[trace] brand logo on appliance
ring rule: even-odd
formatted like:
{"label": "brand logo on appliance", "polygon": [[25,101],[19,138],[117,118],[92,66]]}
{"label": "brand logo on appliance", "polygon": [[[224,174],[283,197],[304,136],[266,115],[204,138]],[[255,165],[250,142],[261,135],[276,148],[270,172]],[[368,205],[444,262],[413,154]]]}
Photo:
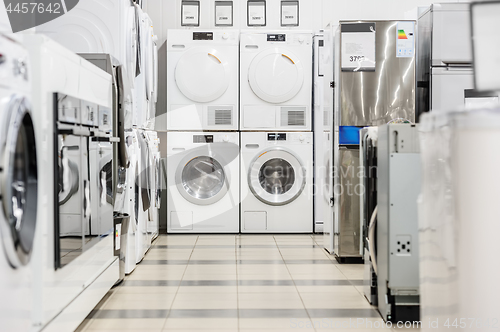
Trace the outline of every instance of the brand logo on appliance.
{"label": "brand logo on appliance", "polygon": [[11,0],[3,0],[7,12],[12,30],[14,33],[32,28],[53,20],[63,15],[72,9],[78,4],[79,0],[45,0],[41,1]]}

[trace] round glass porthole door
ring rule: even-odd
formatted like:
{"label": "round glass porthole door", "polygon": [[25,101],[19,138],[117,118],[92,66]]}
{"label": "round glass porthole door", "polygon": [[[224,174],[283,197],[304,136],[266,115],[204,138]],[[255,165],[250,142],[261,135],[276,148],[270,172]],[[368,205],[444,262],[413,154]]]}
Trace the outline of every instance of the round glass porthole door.
{"label": "round glass porthole door", "polygon": [[[1,177],[2,214],[0,216],[0,227],[4,249],[10,264],[15,268],[25,265],[29,262],[34,243],[37,213],[37,168],[36,143],[33,122],[29,112],[30,106],[27,100],[23,98],[13,98],[8,104],[6,111],[6,116],[2,117],[6,122],[2,124],[2,133],[6,133],[4,144],[2,144]],[[6,108],[1,107],[4,113]]]}
{"label": "round glass porthole door", "polygon": [[177,186],[179,191],[185,199],[195,204],[202,205],[210,205],[220,200],[228,192],[228,182],[227,175],[221,163],[211,156],[197,156],[180,165],[177,172],[176,177]]}
{"label": "round glass porthole door", "polygon": [[290,203],[300,196],[305,186],[306,174],[301,162],[295,155],[287,150],[280,148],[266,151],[255,158],[250,167],[248,178],[250,189],[256,198],[269,205],[285,205]]}
{"label": "round glass porthole door", "polygon": [[302,87],[304,80],[304,74],[303,67],[299,59],[291,53],[285,50],[276,49],[267,50],[262,52],[254,58],[249,68],[248,79],[251,89],[258,97],[267,102],[274,103],[283,103],[295,97]]}
{"label": "round glass porthole door", "polygon": [[181,92],[188,98],[196,102],[211,102],[221,97],[225,92],[229,86],[230,74],[227,68],[229,65],[222,53],[213,49],[205,48],[195,48],[185,53],[181,58],[176,66],[175,75],[176,84]]}

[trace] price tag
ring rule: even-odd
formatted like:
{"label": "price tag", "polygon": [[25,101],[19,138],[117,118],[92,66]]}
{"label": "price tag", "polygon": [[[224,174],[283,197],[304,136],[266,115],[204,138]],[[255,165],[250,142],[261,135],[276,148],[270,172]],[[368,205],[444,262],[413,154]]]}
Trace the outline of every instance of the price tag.
{"label": "price tag", "polygon": [[216,1],[215,4],[215,25],[218,26],[233,26],[233,2],[231,1]]}
{"label": "price tag", "polygon": [[298,1],[282,1],[281,6],[281,26],[298,26],[299,24],[299,5]]}
{"label": "price tag", "polygon": [[341,71],[352,71],[356,72],[361,71],[375,71],[376,65],[375,47],[376,41],[375,23],[344,23],[341,27]]}
{"label": "price tag", "polygon": [[399,58],[413,57],[415,54],[415,23],[411,21],[405,22],[397,22],[397,41],[396,56]]}
{"label": "price tag", "polygon": [[181,25],[184,26],[199,26],[199,1],[184,1],[182,2]]}
{"label": "price tag", "polygon": [[264,1],[249,1],[248,4],[248,26],[266,26],[266,2]]}

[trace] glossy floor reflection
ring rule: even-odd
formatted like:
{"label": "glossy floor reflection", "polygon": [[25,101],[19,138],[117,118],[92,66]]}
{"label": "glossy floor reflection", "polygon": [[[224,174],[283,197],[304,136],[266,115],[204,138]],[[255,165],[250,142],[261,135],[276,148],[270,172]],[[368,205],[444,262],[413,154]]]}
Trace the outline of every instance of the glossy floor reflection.
{"label": "glossy floor reflection", "polygon": [[383,322],[374,308],[369,305],[362,294],[363,265],[340,265],[321,248],[322,236],[306,235],[163,235],[158,238],[144,260],[121,285],[111,290],[80,327],[79,331],[280,331],[357,331],[380,330]]}

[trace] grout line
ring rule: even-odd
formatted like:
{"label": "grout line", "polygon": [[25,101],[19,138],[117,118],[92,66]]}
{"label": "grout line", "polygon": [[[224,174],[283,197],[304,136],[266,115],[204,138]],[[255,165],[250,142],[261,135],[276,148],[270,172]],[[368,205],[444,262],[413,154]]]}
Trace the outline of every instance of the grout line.
{"label": "grout line", "polygon": [[238,330],[239,332],[241,328],[240,325],[240,321],[239,302],[239,284],[238,265],[238,236],[235,236],[235,246],[234,250],[235,254],[235,258],[236,280],[236,287],[237,293],[236,291],[237,301],[236,303],[237,307],[237,318]]}
{"label": "grout line", "polygon": [[166,327],[167,321],[169,317],[174,303],[182,283],[184,276],[189,265],[189,261],[191,260],[191,256],[192,256],[199,238],[199,236],[197,236],[190,255],[188,259],[188,261],[181,277],[181,281],[178,286],[173,299],[170,307],[168,311],[167,316],[164,323],[162,327],[162,329],[163,331]]}
{"label": "grout line", "polygon": [[[311,322],[313,322],[312,318],[311,318],[308,310],[307,309],[300,293],[293,277],[288,267],[288,265],[282,254],[275,236],[273,236],[273,238],[279,251],[282,258],[284,262],[286,268],[289,274],[295,288],[300,299],[304,309],[306,312],[307,316]],[[314,331],[316,331],[316,330],[313,324]]]}

